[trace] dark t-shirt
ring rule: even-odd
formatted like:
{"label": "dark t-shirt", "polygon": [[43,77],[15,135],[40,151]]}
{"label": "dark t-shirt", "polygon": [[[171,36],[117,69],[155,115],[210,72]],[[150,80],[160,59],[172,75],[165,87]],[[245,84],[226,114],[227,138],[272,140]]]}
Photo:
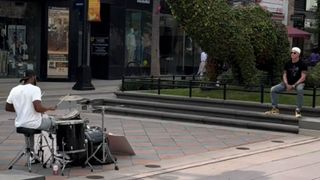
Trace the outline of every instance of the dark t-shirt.
{"label": "dark t-shirt", "polygon": [[303,71],[307,71],[307,67],[305,63],[303,63],[300,59],[298,62],[294,63],[293,64],[291,60],[285,64],[284,70],[286,71],[287,75],[287,80],[289,85],[292,85],[296,83],[301,77],[301,72]]}

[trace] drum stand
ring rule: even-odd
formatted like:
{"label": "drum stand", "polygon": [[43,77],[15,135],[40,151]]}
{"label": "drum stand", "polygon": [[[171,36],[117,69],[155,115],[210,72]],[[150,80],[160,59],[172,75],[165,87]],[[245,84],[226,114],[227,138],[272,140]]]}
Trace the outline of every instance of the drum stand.
{"label": "drum stand", "polygon": [[[104,118],[106,106],[101,106],[102,125],[102,142],[92,154],[88,157],[88,147],[86,144],[87,150],[87,160],[85,161],[85,165],[87,164],[90,166],[91,170],[92,173],[93,171],[93,166],[88,162],[93,158],[98,161],[98,162],[102,164],[107,163],[108,163],[107,158],[108,156],[113,164],[114,162],[114,168],[115,170],[119,170],[118,165],[117,167],[117,162],[116,158],[114,158],[106,142],[106,129],[104,126]],[[101,149],[99,148],[102,148],[102,159],[100,159],[97,157],[96,156],[97,152]]]}
{"label": "drum stand", "polygon": [[[52,143],[51,144],[51,149],[49,145],[48,147],[50,151],[50,157],[45,161],[47,162],[43,163],[43,167],[46,168],[46,164],[50,161],[50,167],[52,167],[55,162],[61,163],[59,164],[62,165],[61,170],[61,175],[64,176],[64,170],[67,164],[71,162],[71,161],[65,158],[66,156],[65,152],[64,151],[64,147],[66,143],[62,140],[62,145],[63,143],[62,150],[62,157],[55,155],[54,150],[54,139],[51,133],[49,134],[49,138],[50,138]],[[46,138],[45,139],[47,146],[49,144]],[[43,151],[42,148],[41,150]]]}
{"label": "drum stand", "polygon": [[73,161],[70,160],[70,158],[66,159],[67,155],[64,150],[64,146],[67,144],[64,142],[64,138],[62,138],[62,158],[60,157],[55,156],[55,160],[59,162],[60,164],[61,166],[62,164],[61,171],[61,175],[64,176],[64,170],[67,164]]}

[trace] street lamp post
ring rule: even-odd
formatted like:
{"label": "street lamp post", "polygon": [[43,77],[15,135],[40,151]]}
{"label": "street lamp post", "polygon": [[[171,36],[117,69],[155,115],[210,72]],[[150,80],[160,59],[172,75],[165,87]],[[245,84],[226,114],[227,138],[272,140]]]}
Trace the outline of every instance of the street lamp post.
{"label": "street lamp post", "polygon": [[83,15],[82,38],[82,54],[81,65],[77,68],[77,72],[76,83],[73,87],[72,89],[77,90],[93,90],[95,89],[91,82],[91,69],[89,65],[88,40],[88,35],[89,37],[88,30],[89,26],[88,19],[88,1],[90,0],[83,0],[83,9],[82,11]]}

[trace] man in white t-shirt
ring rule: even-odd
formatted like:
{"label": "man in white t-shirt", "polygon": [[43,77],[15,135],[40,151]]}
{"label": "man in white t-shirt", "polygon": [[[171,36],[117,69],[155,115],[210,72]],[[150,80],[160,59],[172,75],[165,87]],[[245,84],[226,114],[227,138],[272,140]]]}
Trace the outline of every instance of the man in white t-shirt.
{"label": "man in white t-shirt", "polygon": [[[5,110],[11,112],[15,112],[16,114],[15,123],[15,127],[22,127],[26,128],[44,130],[49,132],[53,130],[55,122],[54,118],[49,116],[43,116],[43,113],[50,110],[54,110],[58,107],[55,106],[51,107],[46,107],[42,105],[41,100],[41,92],[40,88],[36,86],[37,81],[35,72],[31,70],[26,70],[24,77],[20,80],[20,84],[12,88],[7,99],[6,104]],[[34,137],[31,137],[31,151],[34,147]]]}
{"label": "man in white t-shirt", "polygon": [[200,57],[200,63],[199,68],[197,74],[198,75],[203,76],[203,75],[206,71],[206,64],[208,55],[203,51],[202,50]]}

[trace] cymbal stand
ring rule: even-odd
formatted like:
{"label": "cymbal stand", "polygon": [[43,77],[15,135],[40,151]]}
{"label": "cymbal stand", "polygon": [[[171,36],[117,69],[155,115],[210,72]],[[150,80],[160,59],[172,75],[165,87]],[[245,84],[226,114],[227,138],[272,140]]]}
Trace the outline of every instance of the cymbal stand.
{"label": "cymbal stand", "polygon": [[[85,166],[87,164],[90,166],[91,170],[92,173],[93,169],[93,168],[91,164],[89,163],[90,159],[94,158],[95,159],[101,164],[108,163],[107,158],[108,156],[113,164],[114,162],[115,170],[119,170],[118,166],[117,165],[116,158],[114,158],[107,144],[106,143],[106,129],[104,125],[104,118],[105,114],[106,106],[101,106],[102,125],[102,142],[93,153],[89,156],[85,162]],[[100,148],[102,148],[102,159],[99,159],[96,155]]]}

